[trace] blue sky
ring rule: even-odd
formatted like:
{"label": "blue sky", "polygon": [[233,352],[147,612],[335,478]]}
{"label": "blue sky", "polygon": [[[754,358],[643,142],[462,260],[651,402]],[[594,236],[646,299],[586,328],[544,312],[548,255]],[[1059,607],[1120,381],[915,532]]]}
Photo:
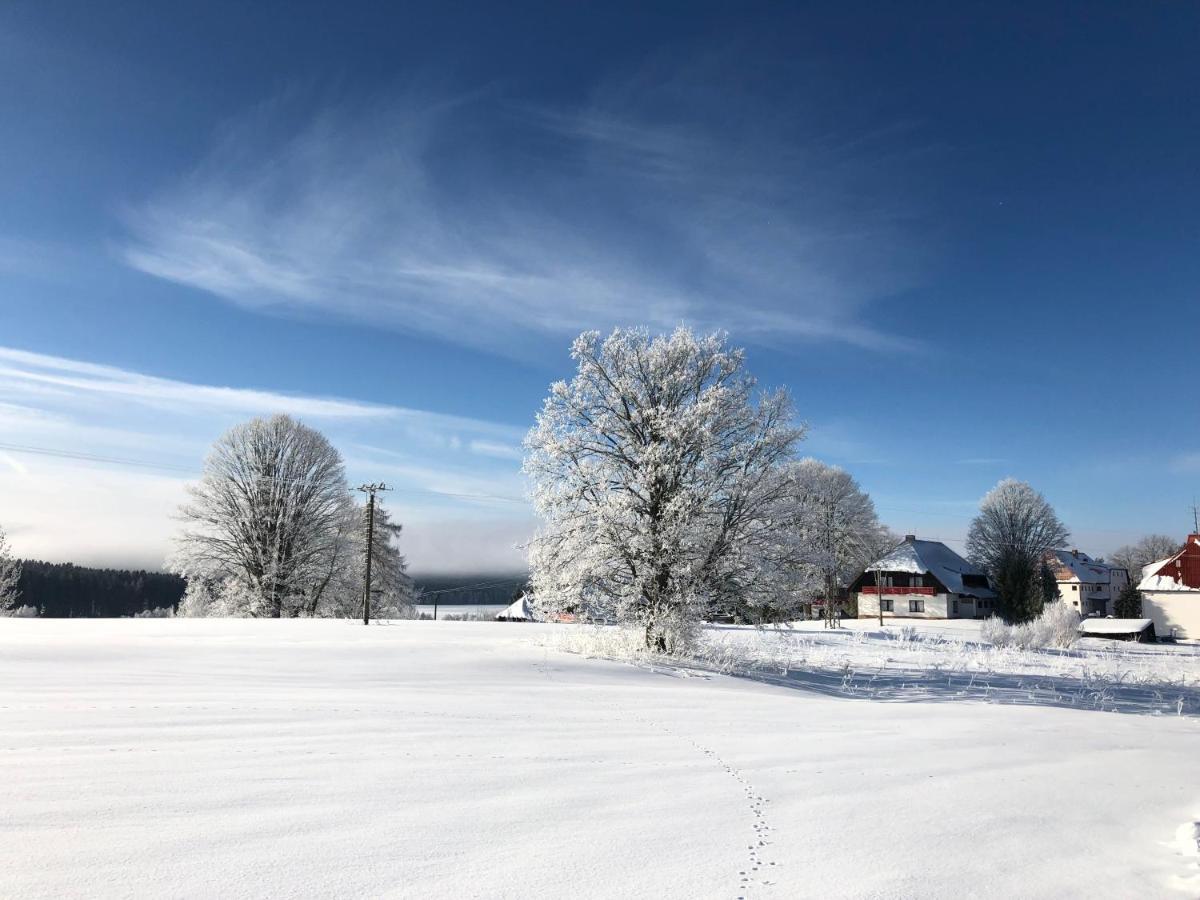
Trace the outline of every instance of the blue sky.
{"label": "blue sky", "polygon": [[325,430],[345,453],[353,479],[387,479],[413,569],[479,571],[515,566],[532,523],[519,474],[519,443],[551,381],[569,375],[568,342],[581,329],[624,326],[726,328],[765,384],[788,386],[811,432],[806,452],[848,468],[874,496],[893,528],[958,542],[981,495],[1002,476],[1026,478],[1046,494],[1086,550],[1099,555],[1149,530],[1183,534],[1200,481],[1200,421],[1192,394],[1200,319],[1200,119],[1195,115],[1200,11],[1192,5],[1087,4],[702,4],[340,4],[169,4],[15,3],[0,11],[0,450],[0,520],[23,555],[157,566],[177,524],[170,515],[208,445],[229,423],[282,408]]}

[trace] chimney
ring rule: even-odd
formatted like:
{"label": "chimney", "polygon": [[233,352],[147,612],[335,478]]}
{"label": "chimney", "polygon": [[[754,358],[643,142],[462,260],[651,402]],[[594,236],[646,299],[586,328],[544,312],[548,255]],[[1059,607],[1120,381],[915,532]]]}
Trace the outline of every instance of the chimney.
{"label": "chimney", "polygon": [[1077,559],[1079,557],[1079,553],[1078,550],[1073,548],[1071,551],[1072,556]]}
{"label": "chimney", "polygon": [[916,540],[916,536],[913,534],[907,534],[903,537],[905,542],[913,542]]}

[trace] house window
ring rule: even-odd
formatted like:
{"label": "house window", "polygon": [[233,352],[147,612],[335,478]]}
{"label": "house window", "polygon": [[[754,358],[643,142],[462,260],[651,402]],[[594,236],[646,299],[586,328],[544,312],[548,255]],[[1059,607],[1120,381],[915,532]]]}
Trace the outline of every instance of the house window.
{"label": "house window", "polygon": [[922,613],[925,611],[924,600],[909,599],[909,613]]}
{"label": "house window", "polygon": [[881,611],[886,612],[894,612],[894,601],[890,599],[882,599],[881,602]]}
{"label": "house window", "polygon": [[952,612],[955,616],[959,614],[959,602],[956,598],[952,602]]}

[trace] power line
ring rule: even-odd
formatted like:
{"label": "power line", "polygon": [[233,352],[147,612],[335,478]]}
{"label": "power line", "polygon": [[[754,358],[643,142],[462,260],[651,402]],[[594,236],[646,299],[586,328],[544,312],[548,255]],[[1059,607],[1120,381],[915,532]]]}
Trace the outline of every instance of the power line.
{"label": "power line", "polygon": [[499,581],[473,584],[430,591],[422,591],[420,598],[426,597],[475,589],[482,589],[510,584],[523,583],[528,580],[527,576]]}
{"label": "power line", "polygon": [[[136,459],[43,447],[0,442],[0,449],[19,453],[103,463],[123,465],[137,468],[156,469],[186,473],[199,478],[199,474],[195,468]],[[528,501],[522,498],[499,494],[443,491],[427,488],[389,488],[399,493],[482,501],[502,502],[528,506]],[[279,476],[260,474],[255,477],[259,480],[269,480],[281,483],[300,483],[304,479],[289,479]]]}
{"label": "power line", "polygon": [[6,450],[19,453],[106,463],[183,472],[195,474],[195,468],[179,466],[120,457],[89,453],[81,451],[71,451],[52,448],[13,444],[0,442],[0,450]]}

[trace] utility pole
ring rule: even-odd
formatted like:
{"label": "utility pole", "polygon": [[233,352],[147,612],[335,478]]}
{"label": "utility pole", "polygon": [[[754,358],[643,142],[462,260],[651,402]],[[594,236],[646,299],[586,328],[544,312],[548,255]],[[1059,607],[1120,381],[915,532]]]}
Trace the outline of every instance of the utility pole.
{"label": "utility pole", "polygon": [[881,629],[884,628],[883,606],[882,577],[882,569],[877,566],[875,573],[876,591],[877,595],[879,618],[879,625]]}
{"label": "utility pole", "polygon": [[367,513],[367,535],[365,553],[364,588],[363,601],[363,625],[369,625],[370,613],[373,545],[374,516],[376,492],[390,490],[384,483],[371,483],[362,485],[357,489],[368,494]]}

